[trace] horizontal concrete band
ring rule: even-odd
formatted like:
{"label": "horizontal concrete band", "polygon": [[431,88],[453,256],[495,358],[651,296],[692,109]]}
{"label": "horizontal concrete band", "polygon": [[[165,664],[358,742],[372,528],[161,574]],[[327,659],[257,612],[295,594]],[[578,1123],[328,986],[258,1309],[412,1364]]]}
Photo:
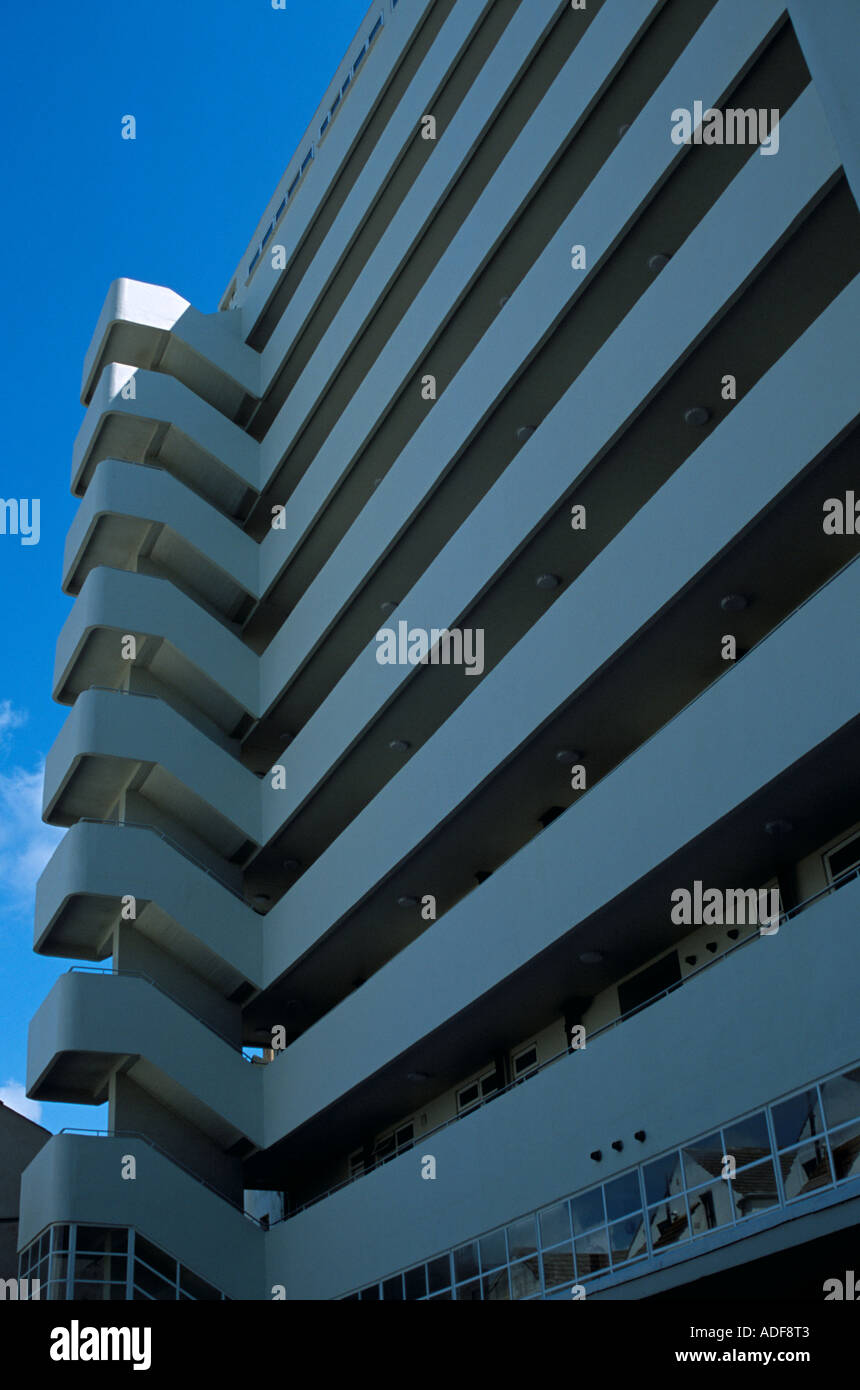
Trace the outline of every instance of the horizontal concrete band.
{"label": "horizontal concrete band", "polygon": [[[291,1045],[268,1072],[266,1114],[274,1135],[297,1128],[457,1015],[748,799],[855,718],[860,665],[860,648],[846,647],[840,636],[850,630],[860,595],[860,562],[853,562],[689,706],[493,874]],[[264,939],[265,977],[275,978],[308,951],[334,916],[335,872],[330,866],[328,887],[306,874],[283,900],[291,910],[291,930],[267,930]],[[373,838],[358,820],[351,826],[353,863],[374,855]],[[821,702],[820,670],[830,672],[828,702]],[[424,795],[432,796],[438,772],[428,768]],[[289,1067],[290,1087],[278,1082],[278,1066]],[[402,1002],[396,1013],[383,1006],[392,997]],[[338,1040],[345,1037],[362,1042],[344,1050]],[[831,661],[835,650],[842,652],[838,668]],[[389,836],[399,828],[388,818]]]}
{"label": "horizontal concrete band", "polygon": [[[427,1139],[374,1172],[271,1230],[266,1239],[268,1281],[285,1283],[288,1298],[331,1298],[428,1258],[664,1152],[785,1094],[787,1057],[797,1057],[797,1038],[803,1038],[802,1063],[794,1069],[795,1086],[855,1063],[854,982],[858,961],[856,921],[860,898],[857,881],[813,907],[771,937],[764,937],[508,1094]],[[356,1039],[354,1017],[329,1024],[334,1037]],[[436,1180],[421,1180],[421,1157],[429,1153],[436,1158]],[[632,1132],[641,1126],[647,1132],[644,1143],[631,1146]],[[684,1247],[688,1258],[702,1248],[695,1240]],[[598,1147],[605,1157],[598,1166],[588,1155]],[[615,1138],[627,1141],[621,1154],[610,1149]],[[412,995],[404,999],[403,1014],[411,1009]],[[536,905],[528,921],[538,921]],[[489,928],[499,926],[489,913]]]}

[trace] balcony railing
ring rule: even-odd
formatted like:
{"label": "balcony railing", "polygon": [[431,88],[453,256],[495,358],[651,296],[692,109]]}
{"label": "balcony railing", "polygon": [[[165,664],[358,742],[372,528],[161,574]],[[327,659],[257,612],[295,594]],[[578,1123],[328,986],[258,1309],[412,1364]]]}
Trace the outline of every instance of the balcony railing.
{"label": "balcony railing", "polygon": [[136,978],[143,980],[233,1049],[249,1064],[254,1064],[252,1058],[246,1056],[241,1042],[237,1043],[187,1006],[182,1000],[167,990],[151,977],[140,971],[115,970],[109,967],[99,967],[74,965],[65,973],[83,973],[117,977]]}
{"label": "balcony railing", "polygon": [[[690,980],[713,968],[735,953],[760,939],[760,933],[754,933],[733,945],[692,971],[681,980],[616,1018],[587,1036],[587,1043],[592,1043],[647,1008],[688,984]],[[465,1111],[448,1119],[419,1137],[422,1144],[432,1136],[467,1118],[481,1108],[518,1087],[548,1068],[584,1049],[569,1047],[531,1069],[528,1073],[482,1097]],[[364,1177],[413,1147],[417,1140],[405,1143],[398,1152],[387,1156],[302,1203],[291,1207],[281,1220],[287,1220]],[[778,925],[783,925],[860,875],[860,865],[846,871],[821,890],[780,915]]]}
{"label": "balcony railing", "polygon": [[260,1229],[267,1229],[266,1224],[243,1209],[244,1205],[237,1202],[209,1181],[205,1179],[167,1150],[155,1143],[145,1135],[137,1131],[119,1130],[105,1130],[70,1127],[64,1127],[58,1133],[63,1134],[74,1134],[102,1138],[126,1138],[139,1140],[190,1176],[199,1184],[206,1188],[241,1214]]}

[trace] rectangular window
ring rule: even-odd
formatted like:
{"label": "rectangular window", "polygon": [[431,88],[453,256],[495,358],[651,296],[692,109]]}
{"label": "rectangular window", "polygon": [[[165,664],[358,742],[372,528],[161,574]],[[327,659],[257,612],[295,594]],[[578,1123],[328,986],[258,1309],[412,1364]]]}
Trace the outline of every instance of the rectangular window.
{"label": "rectangular window", "polygon": [[358,70],[366,55],[367,47],[365,44],[359,52],[353,64],[352,71],[354,75]]}
{"label": "rectangular window", "polygon": [[383,24],[383,17],[381,13],[372,28],[368,37],[368,44],[372,44],[379,32]]}
{"label": "rectangular window", "polygon": [[374,1163],[378,1164],[386,1162],[408,1149],[414,1141],[414,1122],[408,1122],[390,1133],[378,1138],[374,1146]]}
{"label": "rectangular window", "polygon": [[249,267],[249,274],[253,271],[259,260],[261,255],[261,251],[258,247],[258,249],[251,261]]}
{"label": "rectangular window", "polygon": [[457,1094],[457,1102],[458,1110],[461,1114],[470,1109],[499,1089],[502,1083],[498,1072],[494,1068],[460,1089]]}
{"label": "rectangular window", "polygon": [[285,209],[287,200],[286,195],[278,207],[275,217],[277,221],[280,217]]}
{"label": "rectangular window", "polygon": [[829,881],[833,881],[853,868],[860,866],[860,831],[828,851],[823,857],[825,868]]}
{"label": "rectangular window", "polygon": [[292,196],[296,189],[300,181],[301,175],[301,171],[298,172],[288,189],[288,198]]}
{"label": "rectangular window", "polygon": [[303,173],[313,159],[314,157],[314,149],[312,145],[302,163],[300,172]]}
{"label": "rectangular window", "polygon": [[327,114],[319,128],[319,132],[320,138],[324,135],[327,129],[330,122],[330,116],[331,115]]}
{"label": "rectangular window", "polygon": [[364,1159],[364,1149],[358,1149],[349,1156],[349,1173],[351,1178],[363,1173],[365,1168]]}
{"label": "rectangular window", "polygon": [[537,1046],[535,1042],[527,1048],[512,1056],[513,1069],[513,1079],[516,1080],[534,1070],[537,1065]]}
{"label": "rectangular window", "polygon": [[342,85],[341,90],[341,96],[345,95],[350,85],[352,80],[352,76],[348,73]]}
{"label": "rectangular window", "polygon": [[333,117],[341,101],[341,96],[339,92],[335,97],[329,112],[330,117]]}

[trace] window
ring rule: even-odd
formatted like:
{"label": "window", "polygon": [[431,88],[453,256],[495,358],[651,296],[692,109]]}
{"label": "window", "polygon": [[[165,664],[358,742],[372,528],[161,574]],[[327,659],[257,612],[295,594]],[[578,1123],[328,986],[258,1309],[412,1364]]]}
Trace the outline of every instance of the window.
{"label": "window", "polygon": [[374,1166],[387,1162],[411,1147],[414,1141],[414,1122],[409,1121],[387,1134],[377,1139],[374,1148]]}
{"label": "window", "polygon": [[372,28],[368,37],[368,44],[372,44],[379,32],[383,24],[383,17],[381,13]]}
{"label": "window", "polygon": [[261,248],[258,248],[253,258],[250,263],[249,268],[249,273],[253,271],[260,258],[261,252]]}
{"label": "window", "polygon": [[365,43],[362,47],[353,64],[353,69],[352,67],[353,74],[355,74],[363,61],[367,51],[367,46]]}
{"label": "window", "polygon": [[287,199],[286,195],[278,207],[275,217],[276,222],[280,218],[286,206]]}
{"label": "window", "polygon": [[512,1056],[513,1080],[520,1079],[536,1069],[538,1060],[537,1053],[537,1046],[535,1041],[525,1049]]}
{"label": "window", "polygon": [[319,132],[320,138],[324,135],[327,129],[330,122],[330,114],[331,113],[327,114],[319,128]]}
{"label": "window", "polygon": [[335,98],[330,108],[329,114],[332,118],[336,111],[339,106],[341,101],[341,96],[339,92],[335,97]]}
{"label": "window", "polygon": [[274,220],[270,225],[265,234],[261,245],[261,249],[264,249],[268,242],[274,230]]}
{"label": "window", "polygon": [[497,1070],[493,1068],[459,1090],[457,1094],[457,1104],[458,1110],[461,1114],[479,1104],[499,1088],[501,1083]]}
{"label": "window", "polygon": [[304,172],[314,157],[314,149],[312,145],[302,162],[301,166],[300,173]]}
{"label": "window", "polygon": [[832,882],[841,875],[856,867],[860,866],[860,832],[857,832],[846,840],[837,845],[823,856],[825,868],[829,881]]}
{"label": "window", "polygon": [[301,175],[301,170],[295,177],[288,189],[288,193],[287,194],[288,198],[292,196],[300,181]]}
{"label": "window", "polygon": [[341,98],[345,95],[350,85],[352,80],[352,76],[348,73],[342,85],[341,90]]}

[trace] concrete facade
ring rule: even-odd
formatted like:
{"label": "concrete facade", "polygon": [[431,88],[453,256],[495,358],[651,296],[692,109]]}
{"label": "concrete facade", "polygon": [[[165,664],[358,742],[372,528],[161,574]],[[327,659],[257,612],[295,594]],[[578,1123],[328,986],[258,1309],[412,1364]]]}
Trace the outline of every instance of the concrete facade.
{"label": "concrete facade", "polygon": [[[213,314],[197,310],[173,290],[122,278],[110,287],[86,356],[71,485],[81,504],[66,541],[62,585],[75,601],[57,642],[53,695],[70,713],[46,761],[44,818],[67,829],[37,887],[35,950],[73,960],[30,1024],[28,1095],[110,1106],[107,1135],[58,1134],[34,1157],[21,1182],[21,1274],[38,1270],[52,1298],[404,1299],[649,1298],[853,1225],[860,1196],[860,1041],[856,1021],[860,736],[860,502],[858,104],[843,57],[859,22],[850,1],[592,0],[581,10],[547,0],[381,0],[369,10]],[[679,112],[698,110],[712,136],[728,110],[769,119],[750,142],[671,138]],[[422,657],[422,633],[481,634],[481,667]],[[400,626],[415,655],[385,662],[383,637]],[[688,921],[677,902],[706,891],[709,910]],[[774,924],[734,910],[773,898]]]}

